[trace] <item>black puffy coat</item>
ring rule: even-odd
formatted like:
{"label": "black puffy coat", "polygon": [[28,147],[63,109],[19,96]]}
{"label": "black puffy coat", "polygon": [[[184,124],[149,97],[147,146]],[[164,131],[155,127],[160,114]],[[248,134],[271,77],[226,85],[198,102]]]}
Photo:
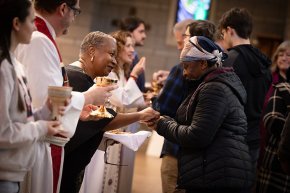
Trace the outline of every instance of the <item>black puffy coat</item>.
{"label": "black puffy coat", "polygon": [[253,183],[254,177],[251,160],[249,153],[249,149],[245,139],[247,132],[247,122],[243,107],[246,101],[246,92],[240,80],[232,69],[219,68],[210,72],[202,78],[203,81],[195,92],[184,101],[179,108],[175,120],[169,117],[164,117],[158,122],[157,131],[160,135],[173,142],[179,144],[181,148],[178,160],[179,168],[178,186],[187,190],[202,189],[208,190],[229,188],[232,189],[240,189],[250,187]]}

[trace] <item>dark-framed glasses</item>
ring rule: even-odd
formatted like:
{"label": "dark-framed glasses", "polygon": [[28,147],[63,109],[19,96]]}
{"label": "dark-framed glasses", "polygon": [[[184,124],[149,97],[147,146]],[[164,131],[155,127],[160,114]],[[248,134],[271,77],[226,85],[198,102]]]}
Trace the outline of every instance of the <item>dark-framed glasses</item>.
{"label": "dark-framed glasses", "polygon": [[74,15],[75,16],[77,16],[81,14],[81,9],[79,8],[74,7],[68,4],[67,5],[72,11],[73,9]]}
{"label": "dark-framed glasses", "polygon": [[187,34],[182,34],[182,37],[184,38],[188,37],[191,37],[191,35]]}

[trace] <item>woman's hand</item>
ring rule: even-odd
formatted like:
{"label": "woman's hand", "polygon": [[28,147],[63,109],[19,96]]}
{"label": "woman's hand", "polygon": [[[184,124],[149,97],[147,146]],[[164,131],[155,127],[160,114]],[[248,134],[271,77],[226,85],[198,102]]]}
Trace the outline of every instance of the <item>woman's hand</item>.
{"label": "woman's hand", "polygon": [[141,58],[137,64],[135,65],[130,74],[132,76],[136,78],[138,78],[139,75],[144,71],[145,71],[146,58],[145,57],[141,57]]}
{"label": "woman's hand", "polygon": [[105,103],[112,94],[111,91],[117,89],[118,87],[117,85],[113,85],[104,87],[100,87],[100,86],[93,85],[93,86],[88,89],[88,90],[84,92],[85,98],[85,102],[86,106],[88,104],[101,105],[105,104]]}
{"label": "woman's hand", "polygon": [[[58,106],[58,110],[57,110],[59,115],[63,116],[65,112],[66,108],[71,102],[71,98],[67,98],[63,104],[63,105]],[[51,112],[54,110],[52,109],[53,107],[52,101],[48,98],[47,97],[46,104],[48,108]]]}
{"label": "woman's hand", "polygon": [[91,112],[98,109],[98,107],[94,105],[90,104],[89,105],[85,105],[80,115],[80,118],[79,119],[83,121],[92,121],[92,120],[96,121],[101,119],[103,119],[95,116],[90,115]]}
{"label": "woman's hand", "polygon": [[159,119],[160,115],[161,114],[153,109],[154,108],[149,107],[143,110],[138,112],[140,115],[140,122],[147,122],[151,120]]}
{"label": "woman's hand", "polygon": [[61,121],[46,121],[47,123],[47,129],[48,127],[47,131],[47,135],[51,135],[52,136],[60,133],[62,130],[58,129],[61,127],[59,127],[61,123],[59,122]]}

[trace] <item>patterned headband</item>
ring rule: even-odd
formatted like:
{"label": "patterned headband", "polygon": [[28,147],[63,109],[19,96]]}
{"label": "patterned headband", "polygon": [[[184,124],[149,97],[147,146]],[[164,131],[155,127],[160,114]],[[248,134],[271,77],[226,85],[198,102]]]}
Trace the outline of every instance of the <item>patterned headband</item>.
{"label": "patterned headband", "polygon": [[[183,62],[198,61],[203,60],[210,61],[214,63],[217,63],[219,67],[220,66],[222,65],[223,56],[223,52],[221,50],[215,43],[208,39],[204,37],[199,36],[195,36],[190,38],[188,42],[187,41],[181,53],[180,57],[180,61]],[[204,45],[204,47],[203,47],[200,45]]]}

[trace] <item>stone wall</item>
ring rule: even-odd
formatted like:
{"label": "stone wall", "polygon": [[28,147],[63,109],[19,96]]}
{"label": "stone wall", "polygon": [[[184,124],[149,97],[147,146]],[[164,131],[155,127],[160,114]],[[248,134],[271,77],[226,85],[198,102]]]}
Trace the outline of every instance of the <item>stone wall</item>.
{"label": "stone wall", "polygon": [[[130,11],[134,7],[136,11],[136,15],[143,19],[151,25],[151,30],[148,32],[144,47],[138,47],[136,48],[140,56],[147,56],[146,73],[146,80],[150,82],[152,73],[159,69],[169,69],[178,62],[178,58],[179,54],[170,35],[175,15],[174,15],[177,3],[177,0],[88,0],[81,0],[80,4],[82,11],[81,15],[77,17],[75,23],[71,26],[69,34],[58,39],[58,41],[65,64],[70,63],[78,59],[79,46],[84,36],[90,31],[97,30],[108,33],[118,29],[112,25],[112,21],[118,19],[128,16]],[[262,37],[266,37],[279,39],[290,38],[289,29],[290,31],[290,13],[286,14],[290,11],[290,2],[286,0],[213,0],[211,9],[210,20],[216,23],[225,11],[233,7],[245,7],[251,12],[254,18],[254,27],[253,38]]]}

